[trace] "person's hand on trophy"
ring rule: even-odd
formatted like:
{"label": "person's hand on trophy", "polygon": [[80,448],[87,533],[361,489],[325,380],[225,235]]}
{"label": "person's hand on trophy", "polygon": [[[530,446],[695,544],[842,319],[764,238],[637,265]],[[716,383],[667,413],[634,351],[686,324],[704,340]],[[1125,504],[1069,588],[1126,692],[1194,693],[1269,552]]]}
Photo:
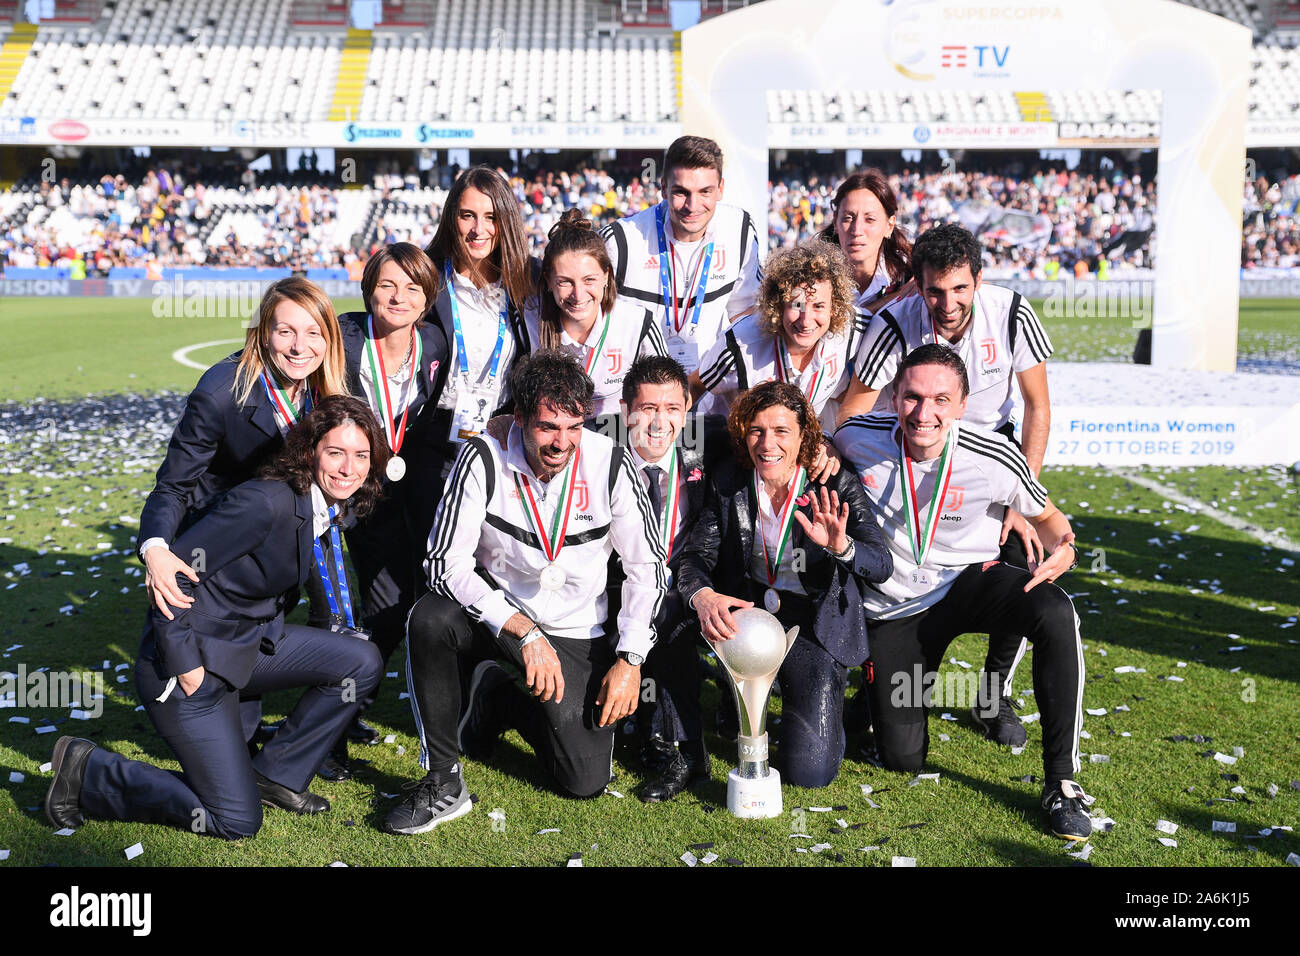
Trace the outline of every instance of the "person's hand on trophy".
{"label": "person's hand on trophy", "polygon": [[733,638],[737,632],[737,625],[730,613],[734,609],[754,607],[753,602],[741,600],[727,595],[720,594],[709,587],[695,594],[691,602],[699,618],[703,635],[710,642],[723,641]]}

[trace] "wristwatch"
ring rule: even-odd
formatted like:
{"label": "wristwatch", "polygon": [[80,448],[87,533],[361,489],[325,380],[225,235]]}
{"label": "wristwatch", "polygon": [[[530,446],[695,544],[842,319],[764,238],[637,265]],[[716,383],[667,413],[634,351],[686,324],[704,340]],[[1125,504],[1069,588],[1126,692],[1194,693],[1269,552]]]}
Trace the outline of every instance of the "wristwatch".
{"label": "wristwatch", "polygon": [[642,655],[628,651],[621,651],[617,653],[618,657],[631,666],[635,667],[639,667],[644,663],[645,659]]}
{"label": "wristwatch", "polygon": [[1073,540],[1067,542],[1068,546],[1072,548],[1074,554],[1072,564],[1065,570],[1071,571],[1078,567],[1080,559],[1080,550]]}

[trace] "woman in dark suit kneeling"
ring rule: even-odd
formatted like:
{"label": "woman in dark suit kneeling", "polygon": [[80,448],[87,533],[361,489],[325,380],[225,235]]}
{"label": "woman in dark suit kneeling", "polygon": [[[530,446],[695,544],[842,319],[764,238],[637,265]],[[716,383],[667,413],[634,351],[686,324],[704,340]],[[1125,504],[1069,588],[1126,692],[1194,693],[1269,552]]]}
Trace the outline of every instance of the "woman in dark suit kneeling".
{"label": "woman in dark suit kneeling", "polygon": [[[56,743],[52,760],[54,778],[44,803],[47,816],[56,827],[78,827],[84,817],[164,823],[231,840],[258,833],[264,804],[304,814],[329,810],[328,801],[307,791],[307,784],[327,751],[381,678],[382,666],[376,646],[358,637],[283,622],[307,576],[325,573],[330,526],[344,509],[363,514],[373,506],[388,453],[378,424],[364,402],[342,395],[322,400],[288,435],[284,450],[255,479],[236,486],[175,541],[174,552],[194,556],[197,584],[177,573],[177,585],[193,602],[185,607],[172,605],[173,617],[153,607],[135,668],[137,691],[155,727],[175,753],[183,771],[179,776],[105,750],[87,740],[65,736]],[[280,729],[255,758],[250,758],[239,721],[239,696],[297,687],[308,688]]]}
{"label": "woman in dark suit kneeling", "polygon": [[737,461],[723,465],[711,476],[704,509],[686,542],[677,576],[677,588],[683,600],[697,612],[704,637],[713,643],[736,636],[732,609],[759,605],[774,613],[785,629],[798,624],[800,633],[779,671],[783,707],[777,766],[785,782],[804,787],[825,787],[836,777],[845,748],[842,715],[848,668],[862,664],[868,652],[861,588],[866,583],[887,580],[893,564],[854,472],[845,468],[823,482],[810,482],[806,475],[822,439],[816,415],[798,387],[770,381],[743,393],[733,406],[728,421]]}

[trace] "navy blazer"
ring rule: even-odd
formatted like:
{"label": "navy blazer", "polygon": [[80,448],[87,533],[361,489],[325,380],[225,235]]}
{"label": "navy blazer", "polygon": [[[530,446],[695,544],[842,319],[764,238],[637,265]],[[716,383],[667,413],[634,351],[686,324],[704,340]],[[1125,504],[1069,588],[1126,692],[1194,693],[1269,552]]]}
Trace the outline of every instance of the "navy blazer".
{"label": "navy blazer", "polygon": [[233,390],[240,351],[207,369],[187,399],[185,409],[172,434],[165,459],[157,471],[154,488],[148,497],[140,517],[139,543],[158,536],[172,544],[177,532],[190,524],[223,493],[254,476],[259,466],[279,452],[284,445],[270,400],[261,386],[256,384],[243,408],[236,404]]}
{"label": "navy blazer", "polygon": [[[808,541],[798,521],[793,526],[790,548],[804,548],[807,558],[805,569],[799,572],[799,581],[816,607],[813,634],[801,635],[817,642],[838,662],[847,667],[859,666],[869,655],[862,599],[862,582],[882,582],[890,577],[894,562],[872,515],[870,504],[853,469],[844,467],[826,483],[809,483],[805,491],[818,493],[825,486],[850,506],[846,533],[856,546],[850,567],[832,558],[828,552]],[[762,605],[761,596],[766,587],[750,578],[749,567],[754,541],[754,518],[758,508],[751,469],[739,467],[733,460],[722,465],[711,477],[704,512],[692,528],[675,575],[675,585],[684,604],[701,588],[712,587],[717,592]],[[811,504],[799,508],[811,520]]]}
{"label": "navy blazer", "polygon": [[155,660],[161,677],[179,676],[201,665],[237,688],[246,684],[261,652],[272,653],[283,631],[283,615],[314,568],[312,504],[310,494],[298,495],[283,481],[251,480],[232,489],[173,543],[172,550],[195,569],[200,580],[196,585],[183,574],[176,574],[179,587],[196,600],[188,609],[171,608],[175,619],[170,621],[154,606],[141,646],[141,657]]}
{"label": "navy blazer", "polygon": [[[428,317],[417,326],[422,349],[417,392],[412,402],[400,453],[413,477],[422,473],[419,469],[423,458],[431,454],[439,456],[446,437],[444,429],[439,429],[433,422],[437,399],[441,392],[450,367],[448,336],[435,318]],[[361,364],[365,361],[364,346],[366,336],[367,312],[348,312],[338,316],[345,356],[347,383],[351,393],[365,401],[365,394],[361,382]],[[415,484],[408,477],[398,485],[406,489]],[[400,424],[401,415],[393,421],[394,428]],[[391,491],[393,486],[385,479],[386,487]]]}

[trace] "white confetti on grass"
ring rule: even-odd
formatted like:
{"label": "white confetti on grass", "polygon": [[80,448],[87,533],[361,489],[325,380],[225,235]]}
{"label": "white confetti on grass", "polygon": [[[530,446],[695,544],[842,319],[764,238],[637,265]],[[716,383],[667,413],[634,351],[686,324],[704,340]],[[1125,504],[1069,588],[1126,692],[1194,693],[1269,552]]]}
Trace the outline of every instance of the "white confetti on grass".
{"label": "white confetti on grass", "polygon": [[1176,848],[1178,845],[1177,841],[1168,837],[1159,837],[1158,842],[1167,847],[1171,847]]}
{"label": "white confetti on grass", "polygon": [[11,771],[9,775],[9,782],[11,783],[20,784],[24,782],[26,778],[23,773],[16,771]]}
{"label": "white confetti on grass", "polygon": [[1236,763],[1238,759],[1237,757],[1221,753],[1216,751],[1213,758],[1216,761],[1226,765],[1232,765]]}
{"label": "white confetti on grass", "polygon": [[1067,855],[1086,862],[1094,849],[1093,844],[1089,843],[1086,843],[1082,849],[1075,852],[1069,852]]}
{"label": "white confetti on grass", "polygon": [[144,851],[142,843],[138,842],[128,847],[124,851],[127,860],[132,860],[142,855]]}
{"label": "white confetti on grass", "polygon": [[891,867],[916,867],[916,859],[911,857],[893,856],[891,859]]}
{"label": "white confetti on grass", "polygon": [[689,867],[695,867],[699,862],[698,858],[688,850],[678,858]]}
{"label": "white confetti on grass", "polygon": [[77,831],[71,828],[65,828],[67,827],[54,831],[54,835],[65,837],[75,834]]}
{"label": "white confetti on grass", "polygon": [[1231,821],[1226,821],[1212,820],[1212,832],[1232,833],[1236,833],[1236,823]]}
{"label": "white confetti on grass", "polygon": [[1171,835],[1175,834],[1179,828],[1178,825],[1167,820],[1159,819],[1155,825],[1157,831]]}
{"label": "white confetti on grass", "polygon": [[541,835],[560,832],[560,828],[547,828],[537,831],[537,835]]}

